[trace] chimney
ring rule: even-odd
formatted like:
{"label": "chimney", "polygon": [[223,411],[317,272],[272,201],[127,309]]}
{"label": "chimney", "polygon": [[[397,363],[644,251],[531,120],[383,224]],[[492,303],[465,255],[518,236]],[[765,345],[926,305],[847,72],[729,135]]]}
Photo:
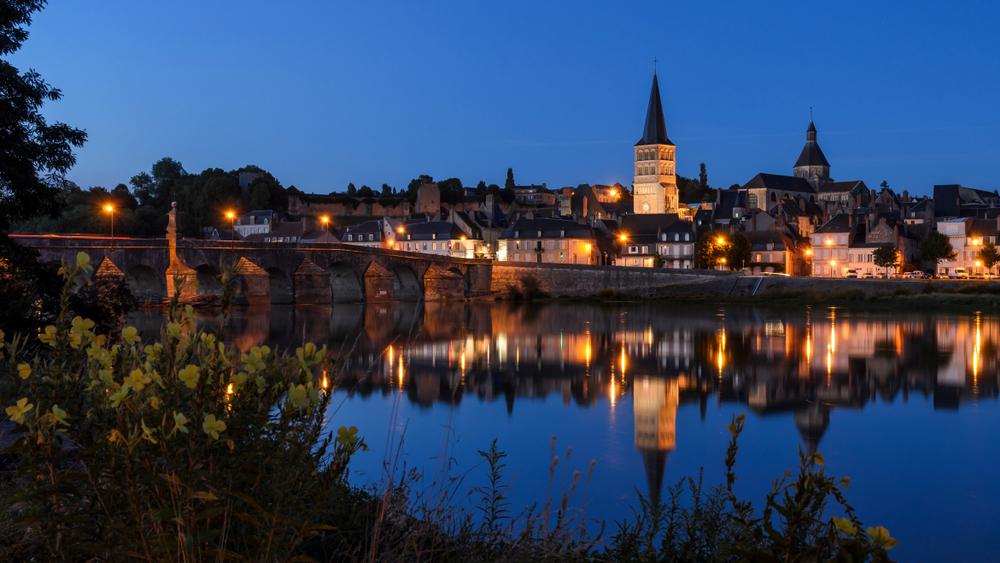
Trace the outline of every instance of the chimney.
{"label": "chimney", "polygon": [[905,203],[910,201],[910,196],[908,192],[908,190],[904,190],[902,194],[902,199]]}

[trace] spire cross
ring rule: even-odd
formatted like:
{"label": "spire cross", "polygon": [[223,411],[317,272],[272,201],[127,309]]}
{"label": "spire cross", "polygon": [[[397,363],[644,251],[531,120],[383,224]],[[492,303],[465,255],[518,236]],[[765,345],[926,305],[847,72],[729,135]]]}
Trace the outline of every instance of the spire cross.
{"label": "spire cross", "polygon": [[654,69],[653,67],[654,74],[656,74],[657,59],[654,55],[653,64]]}
{"label": "spire cross", "polygon": [[809,109],[810,121],[814,120],[813,119],[813,108],[811,105]]}

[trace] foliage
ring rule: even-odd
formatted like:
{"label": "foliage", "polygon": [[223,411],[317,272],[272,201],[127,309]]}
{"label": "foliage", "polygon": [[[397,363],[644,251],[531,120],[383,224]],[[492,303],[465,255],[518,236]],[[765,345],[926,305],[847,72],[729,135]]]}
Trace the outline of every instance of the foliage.
{"label": "foliage", "polygon": [[919,255],[922,260],[936,265],[944,260],[952,260],[957,256],[947,236],[935,231],[931,231],[927,235],[921,242],[919,246]]}
{"label": "foliage", "polygon": [[8,57],[19,49],[28,36],[26,28],[31,22],[32,15],[45,5],[45,0],[7,0],[0,11],[0,233],[7,231],[11,223],[41,213],[51,212],[56,206],[55,191],[52,186],[75,162],[73,148],[81,146],[86,141],[86,133],[61,122],[48,123],[42,114],[44,102],[60,100],[61,92],[51,86],[34,70],[21,72],[8,61]]}
{"label": "foliage", "polygon": [[[726,484],[706,493],[701,479],[688,478],[671,489],[668,501],[663,503],[643,499],[640,511],[632,521],[621,524],[604,556],[605,560],[659,561],[889,561],[887,552],[897,542],[884,527],[865,528],[844,496],[850,481],[826,474],[823,457],[818,453],[800,452],[799,474],[793,479],[790,473],[775,481],[758,514],[751,503],[738,497],[735,492],[738,439],[744,424],[743,415],[738,415],[729,426],[731,436],[726,455]],[[830,516],[831,509],[844,516]]]}
{"label": "foliage", "polygon": [[45,558],[77,560],[197,560],[242,557],[261,560],[286,560],[299,553],[305,540],[328,529],[326,516],[347,492],[344,477],[349,456],[363,446],[355,430],[343,429],[336,439],[322,431],[328,398],[315,382],[315,371],[327,368],[326,350],[307,344],[286,357],[260,346],[243,353],[225,345],[219,335],[195,329],[193,312],[173,306],[159,336],[145,346],[136,328],[126,326],[114,339],[95,334],[93,321],[66,314],[70,297],[84,282],[91,266],[83,253],[75,265],[62,270],[66,279],[60,316],[34,340],[17,337],[3,344],[0,366],[0,394],[7,417],[17,426],[18,440],[5,451],[18,461],[15,486],[21,491],[6,503],[5,518],[16,514],[21,530],[43,548]]}
{"label": "foliage", "polygon": [[696,242],[695,253],[696,268],[713,269],[721,266],[733,270],[745,267],[750,261],[751,248],[749,240],[743,233],[730,233],[719,231],[709,231],[702,234]]}
{"label": "foliage", "polygon": [[987,271],[991,271],[996,264],[1000,261],[1000,252],[993,243],[987,243],[982,246],[977,253],[976,258],[982,262]]}
{"label": "foliage", "polygon": [[899,256],[895,245],[891,244],[885,244],[880,246],[873,251],[873,260],[876,266],[886,269],[891,268],[896,268],[899,264]]}

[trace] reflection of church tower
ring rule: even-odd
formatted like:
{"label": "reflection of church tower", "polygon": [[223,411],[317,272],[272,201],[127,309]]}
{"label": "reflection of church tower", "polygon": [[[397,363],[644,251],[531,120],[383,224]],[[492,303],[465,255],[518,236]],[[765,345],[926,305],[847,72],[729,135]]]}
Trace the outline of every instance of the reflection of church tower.
{"label": "reflection of church tower", "polygon": [[668,139],[662,107],[657,77],[654,73],[642,138],[635,144],[634,151],[635,172],[634,179],[634,213],[641,214],[676,213],[679,199],[675,171],[675,145]]}
{"label": "reflection of church tower", "polygon": [[794,176],[807,180],[817,191],[822,184],[830,181],[830,165],[819,146],[817,139],[817,129],[811,119],[807,131],[806,142],[793,169]]}
{"label": "reflection of church tower", "polygon": [[648,493],[650,502],[659,503],[667,455],[675,446],[676,413],[679,401],[679,387],[676,379],[667,380],[660,378],[636,377],[633,384],[634,442],[636,448],[642,456],[649,488]]}
{"label": "reflection of church tower", "polygon": [[795,424],[806,446],[807,451],[810,453],[816,452],[820,441],[829,425],[830,412],[828,407],[819,403],[812,403],[808,407],[795,411],[793,418]]}

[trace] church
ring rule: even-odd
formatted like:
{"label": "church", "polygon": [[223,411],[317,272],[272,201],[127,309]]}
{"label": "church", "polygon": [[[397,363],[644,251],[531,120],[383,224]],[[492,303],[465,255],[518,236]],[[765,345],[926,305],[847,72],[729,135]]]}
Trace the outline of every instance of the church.
{"label": "church", "polygon": [[797,197],[813,203],[820,201],[839,204],[845,209],[866,203],[869,192],[863,181],[857,180],[834,182],[830,174],[831,166],[819,145],[817,128],[811,118],[806,131],[806,141],[792,169],[792,175],[759,173],[742,186],[741,191],[745,193],[746,206],[751,209],[771,210],[787,198],[793,200]]}
{"label": "church", "polygon": [[654,70],[651,89],[642,136],[634,147],[634,183],[633,196],[634,214],[654,214],[677,213],[679,204],[679,194],[676,178],[676,148],[667,135],[657,76]]}

